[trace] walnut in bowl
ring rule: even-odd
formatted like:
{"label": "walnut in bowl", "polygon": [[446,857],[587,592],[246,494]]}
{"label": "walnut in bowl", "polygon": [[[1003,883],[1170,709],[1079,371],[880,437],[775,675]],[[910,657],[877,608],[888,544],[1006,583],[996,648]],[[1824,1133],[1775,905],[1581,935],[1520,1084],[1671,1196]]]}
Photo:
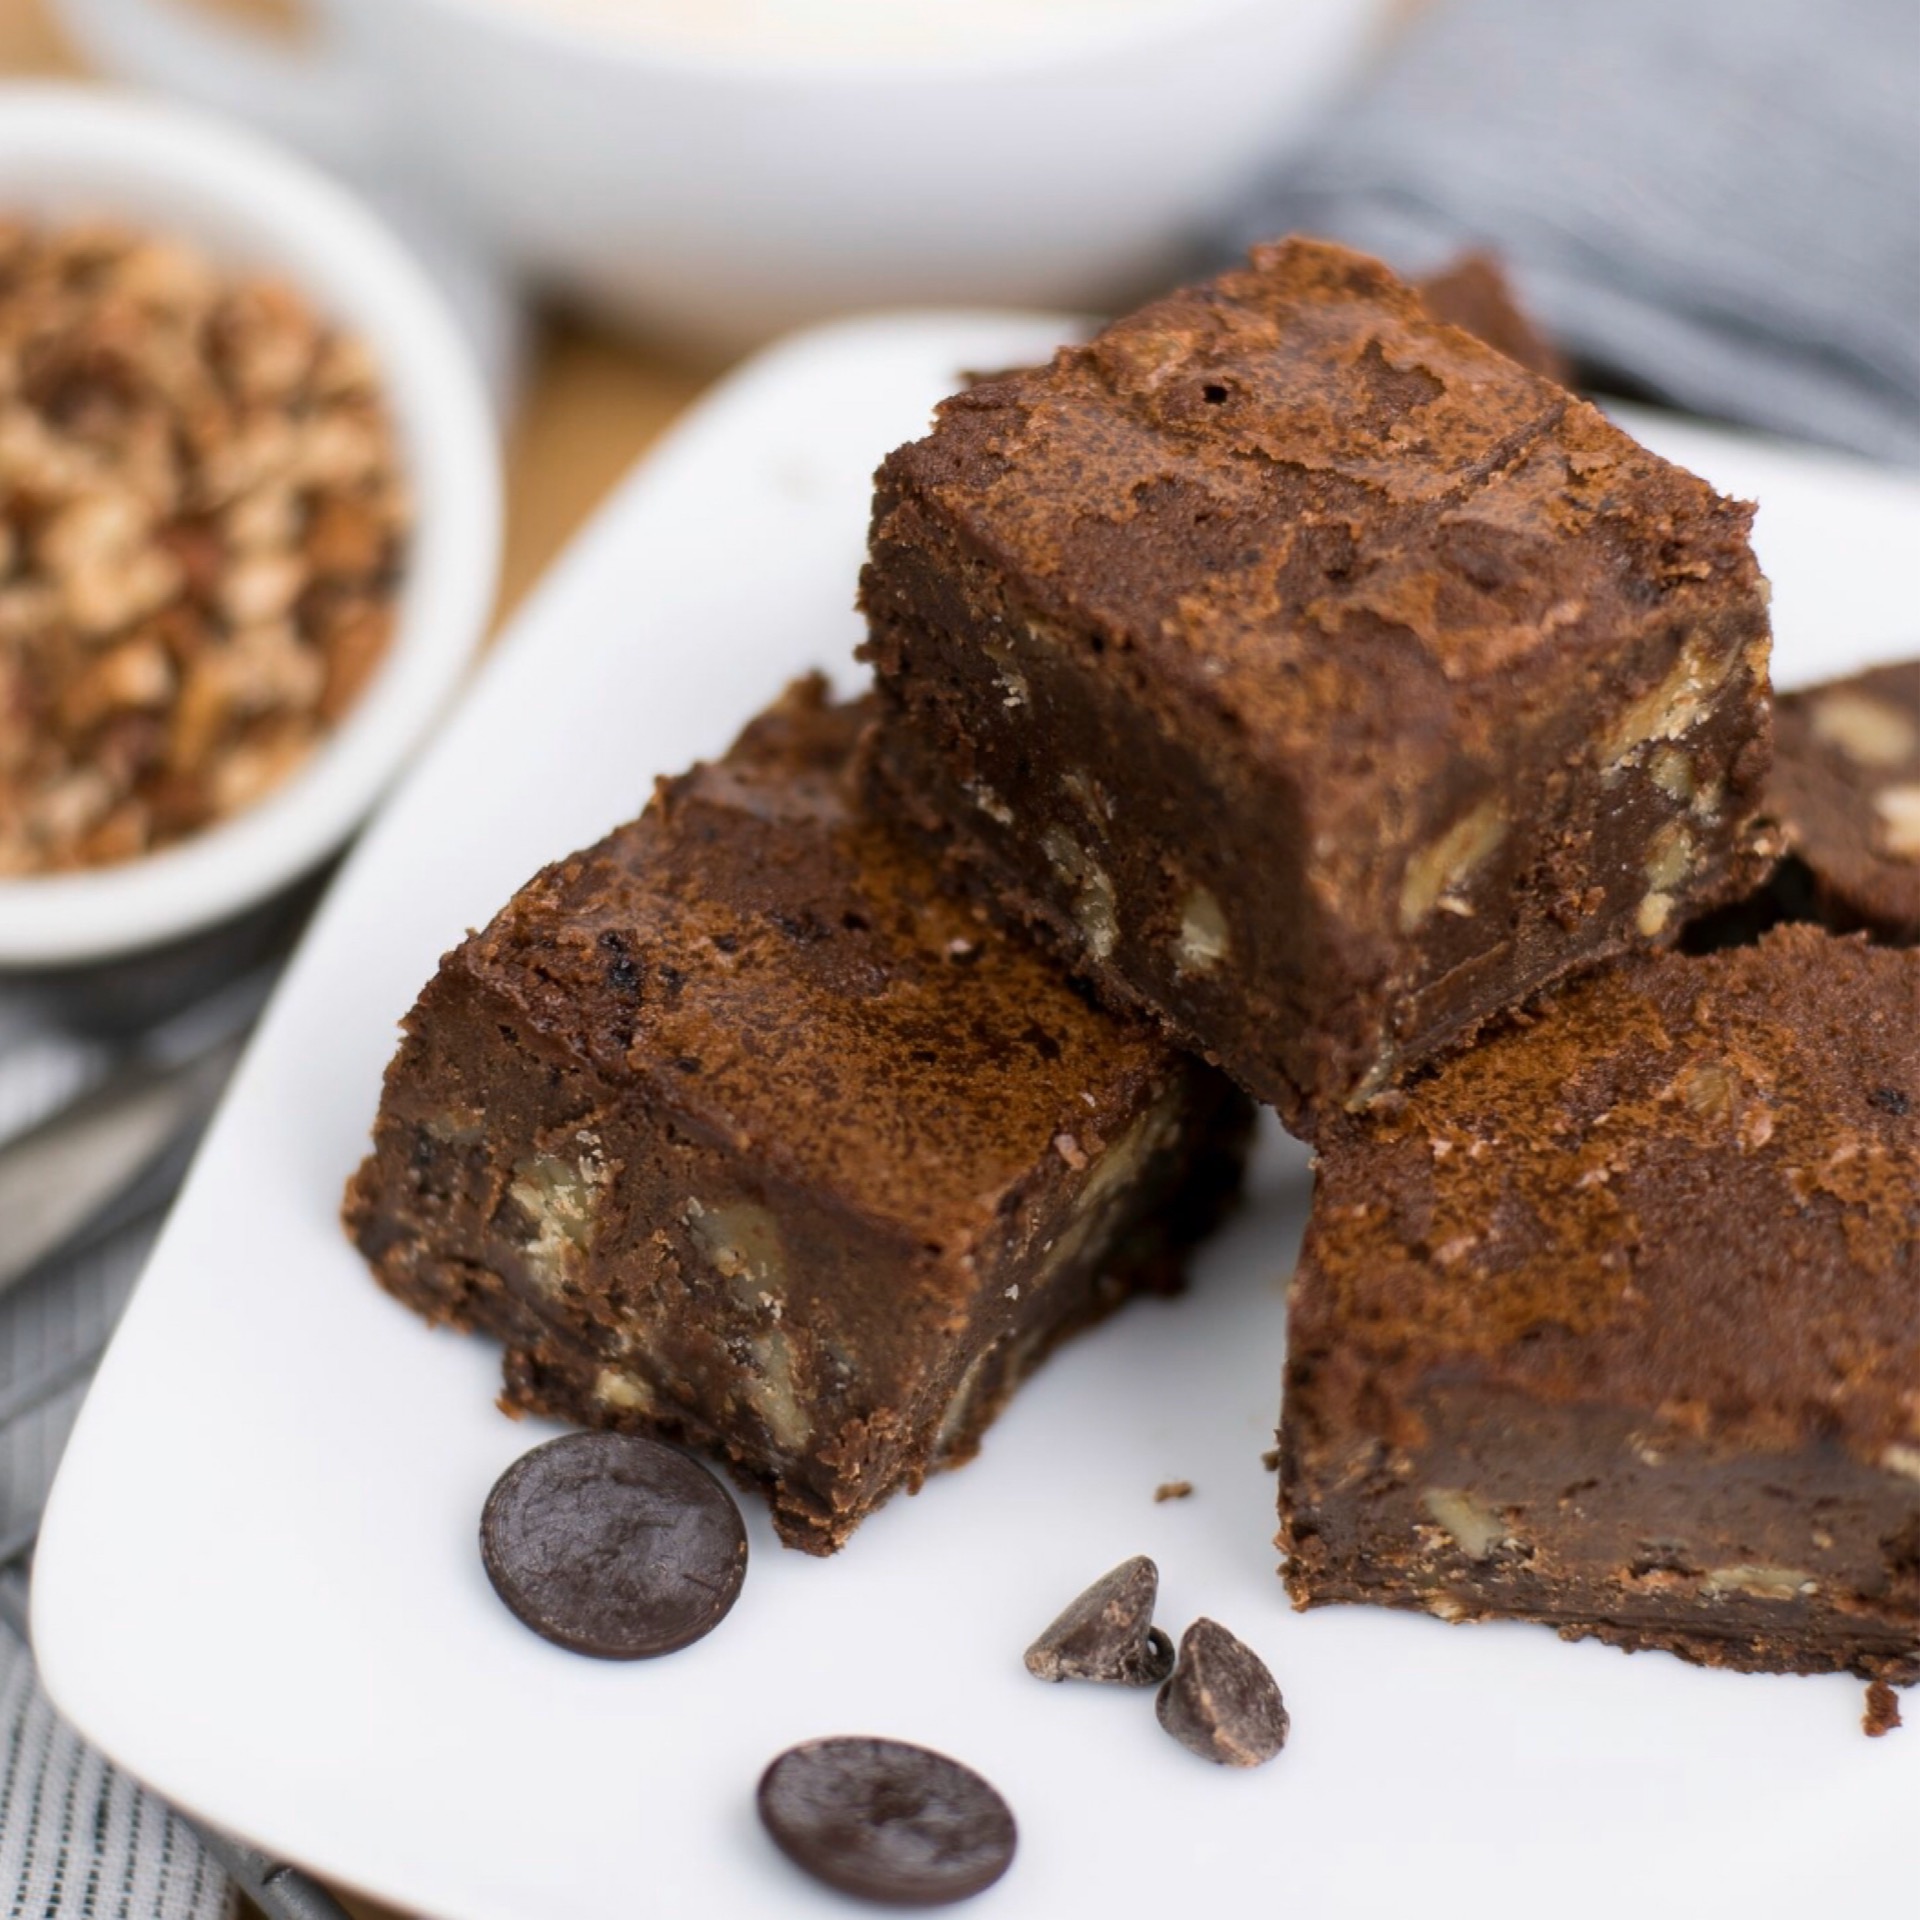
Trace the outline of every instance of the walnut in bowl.
{"label": "walnut in bowl", "polygon": [[284,282],[227,277],[197,248],[111,223],[44,227],[0,222],[0,874],[21,875],[116,863],[176,842],[252,805],[297,770],[367,685],[390,640],[410,516],[377,368],[361,342],[323,320]]}
{"label": "walnut in bowl", "polygon": [[75,88],[0,87],[0,966],[67,964],[137,950],[230,917],[310,870],[342,841],[419,742],[473,652],[493,594],[499,532],[497,448],[476,373],[437,296],[385,230],[338,188],[256,140],[190,115]]}

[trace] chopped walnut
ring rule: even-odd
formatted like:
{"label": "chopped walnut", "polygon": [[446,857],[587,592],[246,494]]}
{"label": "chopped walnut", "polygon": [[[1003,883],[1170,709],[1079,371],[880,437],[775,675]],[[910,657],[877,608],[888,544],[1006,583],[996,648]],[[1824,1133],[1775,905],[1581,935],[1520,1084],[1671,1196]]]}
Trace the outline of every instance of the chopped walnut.
{"label": "chopped walnut", "polygon": [[1879,850],[1893,859],[1920,862],[1920,782],[1885,785],[1875,796],[1873,802]]}
{"label": "chopped walnut", "polygon": [[101,223],[42,228],[0,221],[0,876],[122,862],[189,835],[269,794],[303,764],[368,684],[390,641],[410,514],[375,367],[362,344],[341,335],[287,286],[227,276],[193,248]]}

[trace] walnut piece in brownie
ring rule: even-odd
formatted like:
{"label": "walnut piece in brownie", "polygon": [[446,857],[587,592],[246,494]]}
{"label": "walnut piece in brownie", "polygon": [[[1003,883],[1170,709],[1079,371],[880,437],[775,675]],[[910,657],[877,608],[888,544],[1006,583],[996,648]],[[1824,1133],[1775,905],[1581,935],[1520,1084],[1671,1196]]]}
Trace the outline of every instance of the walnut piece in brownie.
{"label": "walnut piece in brownie", "polygon": [[1450,1620],[1519,1616],[1630,1648],[1663,1647],[1702,1664],[1796,1673],[1841,1670],[1900,1684],[1920,1673],[1920,955],[1793,925],[1710,957],[1640,956],[1586,980],[1363,1116],[1342,1116],[1323,1132],[1313,1214],[1293,1291],[1281,1451],[1281,1541],[1297,1606],[1359,1600],[1426,1610]]}
{"label": "walnut piece in brownie", "polygon": [[1377,263],[1329,244],[1293,241],[1256,250],[1248,266],[1154,303],[1052,361],[950,398],[929,437],[895,451],[879,470],[863,602],[886,714],[876,772],[897,807],[953,854],[976,888],[1041,933],[1115,1005],[1146,1008],[1294,1122],[1366,1098],[1556,978],[1674,933],[1689,912],[1752,889],[1772,856],[1754,819],[1769,739],[1766,593],[1747,541],[1751,511],[1641,448],[1584,403],[1449,324]]}
{"label": "walnut piece in brownie", "polygon": [[715,1451],[768,1491],[785,1542],[827,1553],[887,1495],[973,1453],[986,1421],[1053,1343],[1141,1287],[1167,1289],[1236,1186],[1248,1114],[1227,1081],[1169,1049],[1150,1028],[1094,1008],[1043,957],[941,894],[934,865],[862,810],[851,763],[868,708],[829,705],[815,680],[754,722],[723,761],[662,784],[641,819],[537,876],[485,930],[451,953],[413,1011],[386,1082],[372,1153],[348,1189],[346,1224],[385,1287],[428,1317],[494,1333],[506,1343],[507,1401],[579,1422],[655,1433]]}
{"label": "walnut piece in brownie", "polygon": [[1879,939],[1901,945],[1920,941],[1920,661],[1909,660],[1780,697],[1775,704],[1776,760],[1768,787],[1768,808],[1780,821],[1792,859],[1803,869],[1822,920],[1838,928],[1862,928]]}

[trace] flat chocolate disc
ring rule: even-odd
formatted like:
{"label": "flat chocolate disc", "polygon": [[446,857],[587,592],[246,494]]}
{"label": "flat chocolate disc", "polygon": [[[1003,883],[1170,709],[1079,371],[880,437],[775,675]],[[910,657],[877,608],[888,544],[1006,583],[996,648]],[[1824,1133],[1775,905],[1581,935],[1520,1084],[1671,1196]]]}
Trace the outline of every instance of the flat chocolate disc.
{"label": "flat chocolate disc", "polygon": [[505,1604],[536,1633],[574,1651],[605,1659],[645,1659],[682,1648],[711,1631],[734,1605],[744,1577],[748,1544],[735,1502],[707,1470],[670,1447],[637,1435],[590,1431],[556,1438],[521,1457],[499,1478],[487,1501],[481,1523],[481,1547],[487,1574]]}
{"label": "flat chocolate disc", "polygon": [[982,1891],[1000,1878],[1012,1861],[1017,1839],[1014,1818],[1000,1794],[977,1773],[946,1756],[909,1743],[877,1738],[841,1737],[806,1742],[777,1757],[760,1780],[757,1798],[761,1818],[780,1849],[801,1868],[838,1891],[877,1901],[924,1906],[952,1903]]}

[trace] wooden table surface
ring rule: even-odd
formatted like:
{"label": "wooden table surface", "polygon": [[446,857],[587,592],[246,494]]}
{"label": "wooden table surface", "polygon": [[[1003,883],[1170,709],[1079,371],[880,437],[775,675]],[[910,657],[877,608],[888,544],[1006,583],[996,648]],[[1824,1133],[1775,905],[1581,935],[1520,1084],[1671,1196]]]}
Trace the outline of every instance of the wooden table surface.
{"label": "wooden table surface", "polygon": [[[694,366],[555,315],[542,321],[523,403],[509,440],[506,538],[500,611],[509,611],[633,460],[721,369]],[[80,73],[80,63],[60,41],[42,0],[0,0],[0,77]],[[203,4],[240,12],[269,12],[269,0],[203,0]],[[360,1920],[401,1920],[389,1910],[342,1896]]]}

